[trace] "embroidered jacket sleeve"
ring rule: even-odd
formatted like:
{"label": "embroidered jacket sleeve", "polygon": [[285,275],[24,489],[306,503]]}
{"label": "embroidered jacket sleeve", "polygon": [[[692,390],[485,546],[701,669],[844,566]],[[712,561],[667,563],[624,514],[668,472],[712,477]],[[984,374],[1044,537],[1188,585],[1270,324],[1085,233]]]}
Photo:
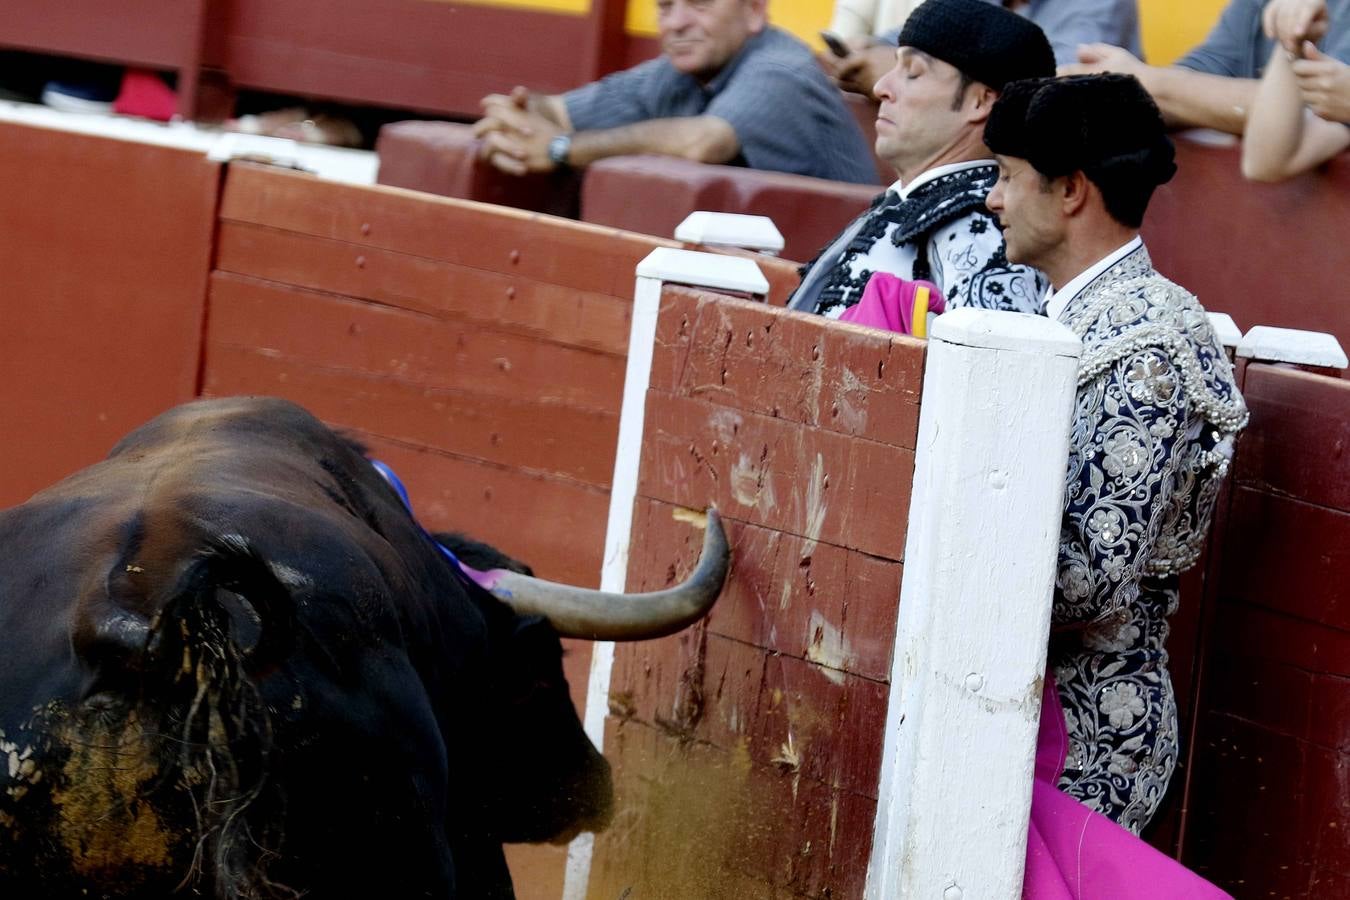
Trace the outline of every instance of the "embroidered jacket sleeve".
{"label": "embroidered jacket sleeve", "polygon": [[1047,285],[1045,279],[1036,269],[1008,263],[1003,236],[993,216],[978,210],[935,229],[929,240],[929,257],[934,282],[941,286],[949,309],[966,306],[1036,314],[1040,312]]}
{"label": "embroidered jacket sleeve", "polygon": [[1134,603],[1155,551],[1196,434],[1187,417],[1187,398],[1182,376],[1170,355],[1160,347],[1145,347],[1116,360],[1097,377],[1080,384],[1073,419],[1053,621],[1056,626],[1089,623],[1114,614]]}

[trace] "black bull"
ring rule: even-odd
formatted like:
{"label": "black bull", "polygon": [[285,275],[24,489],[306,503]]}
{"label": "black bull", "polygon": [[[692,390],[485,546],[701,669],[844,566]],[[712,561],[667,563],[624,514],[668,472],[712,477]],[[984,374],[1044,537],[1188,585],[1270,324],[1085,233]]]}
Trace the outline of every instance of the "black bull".
{"label": "black bull", "polygon": [[695,600],[648,595],[654,608],[676,605],[661,623],[627,611],[612,625],[593,616],[624,601],[547,587],[535,598],[531,579],[510,576],[511,607],[461,578],[357,448],[296,406],[277,400],[235,399],[196,403],[172,410],[129,435],[100,463],[0,514],[0,898],[162,898],[178,893],[221,897],[511,897],[501,842],[556,840],[606,823],[612,798],[609,767],[584,734],[569,698],[557,632],[621,639],[670,633],[707,611],[725,572],[725,544],[703,557],[722,557]]}

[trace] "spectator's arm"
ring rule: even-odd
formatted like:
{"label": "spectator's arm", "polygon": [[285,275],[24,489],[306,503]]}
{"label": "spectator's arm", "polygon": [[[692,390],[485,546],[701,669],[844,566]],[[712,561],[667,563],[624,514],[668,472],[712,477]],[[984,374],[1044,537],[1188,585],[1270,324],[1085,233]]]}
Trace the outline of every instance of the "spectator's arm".
{"label": "spectator's arm", "polygon": [[1060,67],[1060,74],[1115,72],[1134,75],[1152,95],[1168,124],[1174,127],[1206,127],[1241,135],[1258,83],[1256,79],[1228,77],[1177,67],[1148,66],[1124,49],[1102,44],[1091,44],[1079,48],[1077,64]]}
{"label": "spectator's arm", "polygon": [[1350,146],[1350,127],[1316,118],[1305,108],[1291,61],[1284,48],[1277,45],[1267,66],[1248,119],[1243,144],[1242,171],[1247,178],[1258,181],[1279,181],[1312,168]]}
{"label": "spectator's arm", "polygon": [[705,163],[724,163],[735,159],[741,151],[736,133],[730,124],[715,114],[687,117],[658,118],[610,129],[583,131],[574,134],[569,163],[576,166],[584,166],[601,159],[617,155],[654,154],[672,156]]}
{"label": "spectator's arm", "polygon": [[[619,155],[650,154],[668,155],[705,163],[723,163],[735,159],[739,152],[739,143],[731,126],[717,116],[658,118],[612,128],[573,132],[567,162],[570,166],[581,167],[601,159]],[[557,167],[548,154],[549,143],[563,130],[545,123],[542,117],[534,116],[517,128],[483,133],[484,144],[480,156],[502,171],[515,175],[551,171]]]}

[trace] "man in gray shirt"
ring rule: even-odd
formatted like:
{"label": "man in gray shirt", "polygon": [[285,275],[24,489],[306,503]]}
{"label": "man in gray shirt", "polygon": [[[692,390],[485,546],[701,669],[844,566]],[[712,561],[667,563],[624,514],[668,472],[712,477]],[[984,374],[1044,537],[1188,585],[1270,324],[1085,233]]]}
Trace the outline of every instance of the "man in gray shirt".
{"label": "man in gray shirt", "polygon": [[[1264,33],[1261,21],[1265,0],[1231,0],[1206,40],[1171,67],[1148,66],[1126,49],[1097,43],[1081,48],[1078,64],[1061,67],[1061,74],[1116,72],[1133,75],[1142,82],[1162,111],[1169,125],[1176,127],[1207,127],[1241,136],[1263,70],[1275,45]],[[1323,42],[1324,52],[1342,61],[1350,63],[1350,0],[1328,0],[1332,26]]]}
{"label": "man in gray shirt", "polygon": [[791,35],[767,25],[767,0],[657,0],[663,56],[561,95],[540,95],[518,87],[508,95],[491,95],[483,100],[485,115],[474,127],[483,140],[482,157],[501,170],[513,174],[546,171],[562,166],[581,166],[614,155],[654,153],[711,163],[726,163],[859,183],[875,183],[876,167],[863,135],[838,92],[815,64],[810,49]]}

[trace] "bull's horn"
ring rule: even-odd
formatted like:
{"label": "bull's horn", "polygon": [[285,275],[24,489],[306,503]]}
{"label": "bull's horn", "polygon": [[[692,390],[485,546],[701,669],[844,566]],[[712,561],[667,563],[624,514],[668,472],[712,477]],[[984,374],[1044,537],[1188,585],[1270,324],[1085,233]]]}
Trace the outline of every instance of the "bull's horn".
{"label": "bull's horn", "polygon": [[561,636],[593,640],[627,641],[656,638],[677,632],[703,617],[709,610],[719,595],[729,567],[729,546],[716,509],[707,510],[707,521],[703,549],[697,566],[686,581],[669,589],[641,594],[620,594],[567,586],[508,571],[493,572],[497,579],[490,591],[521,615],[538,615],[548,619]]}

